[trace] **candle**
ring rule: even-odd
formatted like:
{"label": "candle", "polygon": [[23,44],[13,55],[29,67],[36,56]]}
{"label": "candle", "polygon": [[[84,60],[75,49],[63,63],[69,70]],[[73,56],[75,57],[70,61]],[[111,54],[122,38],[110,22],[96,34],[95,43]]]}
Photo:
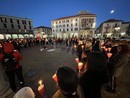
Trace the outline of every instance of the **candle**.
{"label": "candle", "polygon": [[112,53],[107,53],[107,57],[110,58],[112,55]]}
{"label": "candle", "polygon": [[82,69],[83,65],[82,61],[81,63],[80,61],[78,64],[79,73],[81,69]]}
{"label": "candle", "polygon": [[75,50],[77,46],[75,44],[74,46]]}
{"label": "candle", "polygon": [[0,43],[0,48],[2,48],[2,45]]}
{"label": "candle", "polygon": [[55,73],[52,77],[55,82],[57,83],[58,81],[57,75]]}
{"label": "candle", "polygon": [[38,88],[39,93],[42,97],[44,94],[44,84],[42,84],[42,80],[40,80],[39,83],[40,84]]}
{"label": "candle", "polygon": [[76,58],[75,60],[78,64],[79,62],[79,58]]}
{"label": "candle", "polygon": [[80,46],[83,48],[81,49],[84,49],[84,45]]}

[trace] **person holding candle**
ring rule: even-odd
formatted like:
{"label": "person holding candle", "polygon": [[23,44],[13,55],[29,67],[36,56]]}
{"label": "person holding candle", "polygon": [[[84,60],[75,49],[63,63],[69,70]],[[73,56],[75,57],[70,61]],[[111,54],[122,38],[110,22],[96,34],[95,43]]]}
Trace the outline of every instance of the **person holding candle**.
{"label": "person holding candle", "polygon": [[39,95],[40,94],[43,98],[44,94],[44,84],[42,84],[42,80],[40,80],[39,83],[40,84],[38,88]]}
{"label": "person holding candle", "polygon": [[56,74],[57,78],[57,83],[59,88],[56,92],[52,97],[53,98],[84,98],[83,96],[81,87],[78,85],[78,77],[76,72],[72,69],[66,66],[64,66],[59,68],[58,69]]}
{"label": "person holding candle", "polygon": [[116,54],[109,60],[108,65],[109,73],[111,77],[110,82],[110,87],[107,87],[111,89],[106,89],[107,91],[112,92],[114,93],[117,89],[117,87],[118,79],[124,68],[128,62],[129,58],[129,54],[128,56],[129,51],[129,47],[127,43],[122,43],[118,45],[117,50],[117,54]]}
{"label": "person holding candle", "polygon": [[100,47],[100,43],[99,39],[96,39],[95,43],[92,47],[92,51],[94,52],[99,51],[101,51]]}
{"label": "person holding candle", "polygon": [[77,49],[77,53],[76,53],[79,59],[79,61],[81,61],[81,57],[83,49],[82,48],[83,42],[79,40],[77,47],[76,51]]}
{"label": "person holding candle", "polygon": [[108,82],[108,73],[107,69],[105,56],[101,53],[97,52],[99,53],[95,52],[91,52],[93,53],[90,53],[87,59],[86,68],[85,70],[84,68],[84,73],[80,76],[79,81],[80,79],[80,84],[83,90],[84,96],[84,98],[101,98],[101,89],[102,85]]}

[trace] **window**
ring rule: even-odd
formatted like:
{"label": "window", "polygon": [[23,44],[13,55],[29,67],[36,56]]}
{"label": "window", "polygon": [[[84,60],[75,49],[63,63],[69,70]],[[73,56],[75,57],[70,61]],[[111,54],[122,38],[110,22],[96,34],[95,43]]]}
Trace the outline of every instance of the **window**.
{"label": "window", "polygon": [[24,24],[24,29],[26,29],[26,26]]}
{"label": "window", "polygon": [[7,23],[7,22],[6,18],[1,18],[1,22],[3,22]]}
{"label": "window", "polygon": [[71,28],[71,31],[73,31],[73,28]]}
{"label": "window", "polygon": [[29,25],[31,25],[31,21],[28,21]]}
{"label": "window", "polygon": [[67,24],[67,27],[69,27],[69,24]]}
{"label": "window", "polygon": [[77,17],[76,20],[77,22]]}
{"label": "window", "polygon": [[69,22],[69,20],[66,20],[66,22]]}
{"label": "window", "polygon": [[78,28],[75,28],[75,31],[78,31]]}
{"label": "window", "polygon": [[71,28],[73,25],[74,24],[71,24]]}
{"label": "window", "polygon": [[6,27],[7,29],[7,25],[5,24],[3,24],[5,29]]}
{"label": "window", "polygon": [[11,25],[12,29],[14,29],[14,25],[12,23]]}
{"label": "window", "polygon": [[19,20],[17,20],[18,25],[19,24]]}
{"label": "window", "polygon": [[31,25],[30,27],[29,25],[29,29],[32,29]]}
{"label": "window", "polygon": [[58,26],[61,27],[61,25]]}
{"label": "window", "polygon": [[13,21],[14,20],[10,19],[10,23],[13,23]]}
{"label": "window", "polygon": [[77,23],[75,23],[75,26],[77,26]]}
{"label": "window", "polygon": [[61,28],[60,31],[61,33]]}
{"label": "window", "polygon": [[18,25],[18,28],[21,29],[20,25]]}
{"label": "window", "polygon": [[65,27],[65,24],[62,26]]}
{"label": "window", "polygon": [[23,22],[21,23],[26,24],[26,21],[24,20],[21,21]]}
{"label": "window", "polygon": [[68,31],[69,31],[68,27],[67,30]]}

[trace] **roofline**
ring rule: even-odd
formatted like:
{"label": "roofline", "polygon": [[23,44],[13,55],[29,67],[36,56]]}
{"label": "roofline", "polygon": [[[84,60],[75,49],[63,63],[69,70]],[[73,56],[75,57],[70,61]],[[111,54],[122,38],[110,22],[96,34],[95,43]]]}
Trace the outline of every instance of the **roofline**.
{"label": "roofline", "polygon": [[53,29],[51,27],[41,26],[37,26],[39,27],[35,27],[34,29],[41,28],[48,28]]}
{"label": "roofline", "polygon": [[113,19],[109,19],[105,21],[102,23],[114,22],[123,22],[123,20],[119,20]]}
{"label": "roofline", "polygon": [[58,18],[51,21],[53,21],[65,19],[70,18],[78,17],[83,16],[96,17],[96,14],[79,14],[77,15],[69,16]]}
{"label": "roofline", "polygon": [[14,16],[6,15],[0,14],[0,17],[6,17],[15,18],[27,20],[33,21],[31,19],[27,18],[18,17]]}
{"label": "roofline", "polygon": [[128,24],[126,23],[130,24],[130,22],[124,22],[121,24]]}

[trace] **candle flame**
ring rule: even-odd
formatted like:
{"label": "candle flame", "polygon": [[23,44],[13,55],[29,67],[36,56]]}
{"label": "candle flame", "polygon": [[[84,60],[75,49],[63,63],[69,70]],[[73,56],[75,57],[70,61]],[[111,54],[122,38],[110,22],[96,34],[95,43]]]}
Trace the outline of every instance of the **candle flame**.
{"label": "candle flame", "polygon": [[58,79],[56,74],[55,73],[52,77],[56,83],[57,81],[58,83]]}
{"label": "candle flame", "polygon": [[39,84],[42,85],[42,80],[41,81],[40,79]]}

